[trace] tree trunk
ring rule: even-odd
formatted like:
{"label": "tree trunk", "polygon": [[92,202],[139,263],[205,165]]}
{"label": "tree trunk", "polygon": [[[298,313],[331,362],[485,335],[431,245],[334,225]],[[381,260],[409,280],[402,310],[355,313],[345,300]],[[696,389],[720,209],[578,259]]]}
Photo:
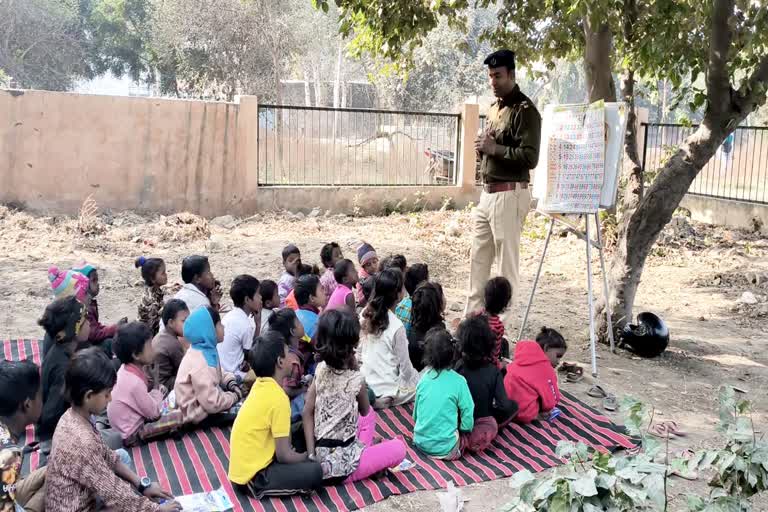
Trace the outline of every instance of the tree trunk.
{"label": "tree trunk", "polygon": [[[624,146],[631,162],[627,188],[624,195],[616,249],[608,270],[609,294],[613,325],[617,332],[633,319],[633,306],[646,259],[664,226],[670,221],[675,210],[699,172],[713,156],[726,137],[765,97],[765,85],[768,81],[768,57],[764,57],[748,81],[747,93],[738,93],[731,88],[727,67],[727,61],[732,39],[730,20],[734,10],[734,0],[714,0],[707,77],[707,107],[703,121],[695,133],[687,138],[663,167],[647,191],[643,192],[640,180],[642,176],[634,134],[628,131]],[[637,0],[624,0],[623,33],[625,46],[631,47],[634,35],[633,30],[637,14]],[[621,90],[626,100],[633,98],[634,83],[631,70],[626,70]],[[606,326],[604,308],[598,308],[596,314],[602,340],[605,340]],[[632,128],[635,124],[629,119],[629,124]],[[630,114],[634,118],[634,107]]]}
{"label": "tree trunk", "polygon": [[588,14],[583,23],[585,35],[584,66],[588,91],[587,92],[587,100],[591,102],[603,100],[612,102],[616,100],[616,91],[612,73],[612,63],[613,39],[611,30],[606,22],[593,27]]}
{"label": "tree trunk", "polygon": [[[714,155],[717,149],[734,126],[743,118],[734,111],[727,116],[706,116],[696,133],[689,136],[663,168],[642,198],[637,194],[625,192],[624,211],[620,220],[617,246],[608,271],[610,301],[614,328],[618,333],[627,322],[632,322],[634,301],[646,259],[663,227],[670,221],[675,210],[687,192],[692,182],[701,169]],[[606,324],[603,306],[597,308],[596,312],[601,340],[605,340]],[[636,189],[638,172],[635,165],[630,186]]]}

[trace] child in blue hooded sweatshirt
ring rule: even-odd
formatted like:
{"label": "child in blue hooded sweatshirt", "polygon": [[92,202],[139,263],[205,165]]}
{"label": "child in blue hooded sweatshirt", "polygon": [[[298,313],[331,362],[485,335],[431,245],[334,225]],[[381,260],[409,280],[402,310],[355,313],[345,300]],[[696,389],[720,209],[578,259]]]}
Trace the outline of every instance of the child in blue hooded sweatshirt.
{"label": "child in blue hooded sweatshirt", "polygon": [[217,344],[224,340],[224,328],[221,323],[219,313],[211,307],[200,307],[189,316],[184,325],[184,338],[190,342],[190,348],[184,356],[180,364],[174,387],[177,406],[182,412],[185,424],[198,424],[214,415],[218,415],[222,424],[228,420],[234,421],[235,414],[227,414],[243,397],[243,391],[238,380],[234,375],[221,371]]}

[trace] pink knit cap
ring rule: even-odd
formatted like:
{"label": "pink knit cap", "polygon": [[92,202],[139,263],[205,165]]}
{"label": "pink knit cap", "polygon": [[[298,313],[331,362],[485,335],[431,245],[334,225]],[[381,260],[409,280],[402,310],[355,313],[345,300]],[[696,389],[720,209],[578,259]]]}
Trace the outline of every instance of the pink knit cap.
{"label": "pink knit cap", "polygon": [[51,266],[48,271],[48,276],[55,298],[61,298],[71,296],[75,296],[79,302],[85,304],[89,286],[89,279],[82,274],[73,270],[61,271],[57,266]]}

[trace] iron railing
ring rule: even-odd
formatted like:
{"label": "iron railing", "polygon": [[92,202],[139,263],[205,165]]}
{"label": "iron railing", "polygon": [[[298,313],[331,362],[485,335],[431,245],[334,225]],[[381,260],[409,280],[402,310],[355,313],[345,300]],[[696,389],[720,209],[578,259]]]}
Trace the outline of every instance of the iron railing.
{"label": "iron railing", "polygon": [[264,186],[329,186],[456,185],[458,172],[460,114],[275,105],[264,104],[258,106],[258,184]]}
{"label": "iron railing", "polygon": [[[755,127],[745,126],[736,128],[699,173],[689,188],[689,194],[764,204],[768,204],[768,127]],[[645,130],[642,166],[644,186],[648,186],[659,170],[674,152],[698,127],[663,123],[643,123]]]}

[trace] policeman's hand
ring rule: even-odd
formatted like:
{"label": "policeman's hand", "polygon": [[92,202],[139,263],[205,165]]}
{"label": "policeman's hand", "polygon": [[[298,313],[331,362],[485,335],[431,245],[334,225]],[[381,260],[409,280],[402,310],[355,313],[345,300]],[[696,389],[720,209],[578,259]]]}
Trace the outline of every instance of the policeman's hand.
{"label": "policeman's hand", "polygon": [[476,139],[475,144],[475,149],[483,154],[492,155],[496,153],[497,145],[494,139],[490,133],[486,132],[481,136]]}

